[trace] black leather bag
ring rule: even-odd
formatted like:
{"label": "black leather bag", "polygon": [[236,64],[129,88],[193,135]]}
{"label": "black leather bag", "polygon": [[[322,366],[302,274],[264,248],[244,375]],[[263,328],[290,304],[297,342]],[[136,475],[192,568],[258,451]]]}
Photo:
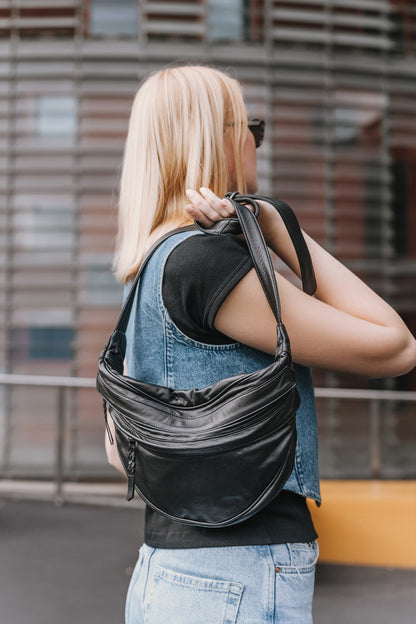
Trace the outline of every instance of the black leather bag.
{"label": "black leather bag", "polygon": [[[126,340],[125,333],[140,275],[152,253],[169,235],[195,227],[180,228],[159,239],[145,257],[124,306],[115,330],[111,335],[99,359],[97,389],[102,396],[108,434],[113,441],[107,420],[107,408],[115,426],[117,448],[128,478],[128,500],[132,498],[135,490],[148,505],[164,516],[191,525],[206,527],[224,527],[241,522],[258,512],[281,491],[293,468],[296,443],[296,412],[300,402],[294,377],[288,336],[281,320],[279,297],[271,259],[255,216],[258,212],[257,199],[268,199],[281,214],[294,244],[301,268],[304,290],[312,294],[316,287],[311,259],[295,216],[287,204],[262,197],[228,194],[235,207],[237,218],[217,222],[210,228],[200,228],[212,234],[226,234],[243,232],[260,281],[277,322],[277,346],[273,363],[267,367],[248,374],[239,374],[200,389],[178,390],[143,382],[123,375]],[[145,353],[136,353],[137,358],[147,357]],[[251,203],[255,214],[246,205]]]}

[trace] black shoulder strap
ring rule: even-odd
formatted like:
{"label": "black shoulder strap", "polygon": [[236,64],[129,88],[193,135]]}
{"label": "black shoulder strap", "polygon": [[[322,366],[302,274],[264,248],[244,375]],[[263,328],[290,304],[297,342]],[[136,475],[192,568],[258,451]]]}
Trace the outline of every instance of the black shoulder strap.
{"label": "black shoulder strap", "polygon": [[[300,267],[304,293],[305,292],[312,296],[316,291],[317,285],[312,262],[309,251],[301,230],[297,219],[291,207],[283,201],[264,196],[256,196],[257,199],[271,204],[280,214],[292,241],[297,255]],[[244,196],[240,196],[244,200]]]}
{"label": "black shoulder strap", "polygon": [[233,198],[229,198],[233,204],[238,218],[258,277],[271,309],[275,317],[278,327],[281,323],[281,315],[280,300],[272,262],[259,225],[255,216],[244,203],[240,203]]}
{"label": "black shoulder strap", "polygon": [[[280,214],[288,232],[295,249],[300,266],[303,289],[306,293],[313,295],[316,290],[316,281],[312,263],[308,248],[304,239],[296,217],[291,207],[283,201],[264,196],[256,195],[241,194],[235,192],[231,193],[227,193],[225,197],[241,204],[250,204],[257,218],[259,211],[258,201],[264,201],[271,204]],[[236,235],[241,233],[241,224],[238,217],[218,221],[208,227],[202,226],[199,222],[195,222],[198,228],[205,232],[213,234],[231,234]]]}

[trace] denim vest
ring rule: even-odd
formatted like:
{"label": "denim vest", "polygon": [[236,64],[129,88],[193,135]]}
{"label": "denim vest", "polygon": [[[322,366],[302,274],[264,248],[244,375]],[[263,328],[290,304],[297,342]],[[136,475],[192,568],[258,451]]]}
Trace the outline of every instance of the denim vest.
{"label": "denim vest", "polygon": [[[172,250],[187,237],[204,234],[188,230],[171,236],[156,250],[145,268],[138,285],[126,333],[127,342],[126,355],[127,372],[129,376],[146,382],[183,390],[208,386],[218,380],[242,373],[249,373],[272,364],[273,356],[239,343],[213,345],[199,342],[185,335],[170,318],[162,297],[162,284],[165,263]],[[313,383],[310,368],[295,364],[294,371],[301,403],[296,415],[297,441],[294,467],[284,488],[315,500],[319,506],[321,500],[319,483],[317,422]],[[130,289],[127,285],[123,294],[125,299]]]}

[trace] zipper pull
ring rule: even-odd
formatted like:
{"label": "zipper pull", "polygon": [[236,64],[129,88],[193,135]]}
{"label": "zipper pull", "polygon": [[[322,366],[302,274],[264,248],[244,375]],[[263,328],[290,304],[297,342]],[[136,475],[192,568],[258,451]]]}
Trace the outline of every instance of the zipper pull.
{"label": "zipper pull", "polygon": [[130,438],[129,440],[128,461],[127,469],[128,485],[127,495],[126,499],[128,501],[134,498],[135,486],[135,457],[136,443],[134,439]]}

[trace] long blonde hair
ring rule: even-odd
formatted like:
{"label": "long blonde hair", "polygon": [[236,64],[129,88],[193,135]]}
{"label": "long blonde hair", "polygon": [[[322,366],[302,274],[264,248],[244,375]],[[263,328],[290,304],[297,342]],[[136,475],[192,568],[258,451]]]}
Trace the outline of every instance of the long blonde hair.
{"label": "long blonde hair", "polygon": [[119,226],[114,263],[115,275],[125,284],[136,274],[145,252],[155,239],[168,230],[192,222],[183,209],[188,202],[185,192],[187,188],[198,189],[204,185],[221,197],[229,190],[228,186],[227,165],[224,148],[225,135],[230,142],[235,162],[235,182],[240,193],[246,190],[241,157],[247,130],[247,115],[239,83],[229,76],[213,68],[201,66],[183,66],[164,69],[153,74],[143,83],[134,98],[125,147],[119,197]]}

